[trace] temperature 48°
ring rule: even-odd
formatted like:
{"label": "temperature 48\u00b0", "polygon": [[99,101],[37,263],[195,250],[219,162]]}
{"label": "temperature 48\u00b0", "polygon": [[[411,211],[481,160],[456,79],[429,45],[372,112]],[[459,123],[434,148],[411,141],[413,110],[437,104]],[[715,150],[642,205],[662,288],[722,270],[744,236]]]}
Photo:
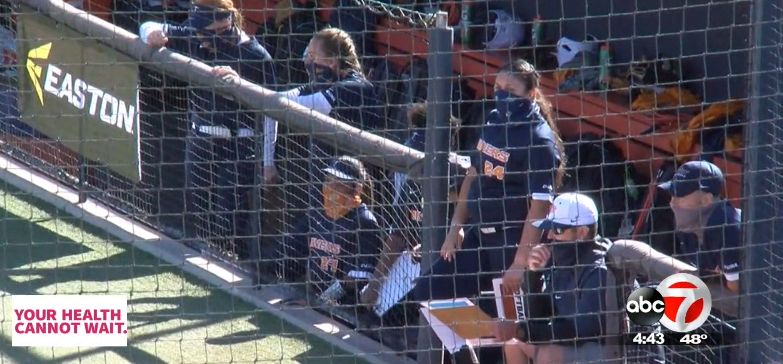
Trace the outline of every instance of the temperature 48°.
{"label": "temperature 48\u00b0", "polygon": [[674,344],[677,345],[706,345],[712,342],[710,336],[705,333],[686,333],[682,334],[678,334],[679,337],[675,337]]}

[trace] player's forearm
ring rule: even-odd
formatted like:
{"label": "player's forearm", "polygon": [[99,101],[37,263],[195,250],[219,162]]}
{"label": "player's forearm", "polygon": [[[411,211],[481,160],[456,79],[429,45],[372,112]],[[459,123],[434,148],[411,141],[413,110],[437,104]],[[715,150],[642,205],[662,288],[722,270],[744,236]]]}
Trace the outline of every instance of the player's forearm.
{"label": "player's forearm", "polygon": [[404,249],[405,241],[401,236],[393,235],[389,237],[384,245],[384,250],[374,271],[372,278],[373,281],[378,281],[383,280],[399,258]]}
{"label": "player's forearm", "polygon": [[739,280],[735,280],[733,281],[726,281],[726,288],[730,291],[736,293],[738,293],[740,289],[739,284]]}
{"label": "player's forearm", "polygon": [[459,195],[454,214],[452,218],[451,227],[458,227],[465,223],[468,220],[469,216],[467,205],[470,189],[473,182],[477,178],[475,169],[471,167],[468,172],[462,184]]}
{"label": "player's forearm", "polygon": [[524,224],[519,246],[518,247],[515,258],[515,262],[527,262],[527,258],[532,247],[540,243],[543,235],[543,230],[533,226],[533,222],[546,218],[551,203],[535,200],[531,204],[529,211]]}

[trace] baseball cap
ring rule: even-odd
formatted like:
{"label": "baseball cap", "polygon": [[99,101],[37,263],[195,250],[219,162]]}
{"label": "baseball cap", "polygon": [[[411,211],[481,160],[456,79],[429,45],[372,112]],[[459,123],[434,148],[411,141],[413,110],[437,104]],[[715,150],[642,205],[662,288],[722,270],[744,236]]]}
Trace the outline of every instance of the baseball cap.
{"label": "baseball cap", "polygon": [[534,222],[533,224],[536,228],[545,229],[567,228],[572,227],[594,225],[598,220],[598,210],[594,201],[589,197],[585,195],[576,193],[564,193],[555,198],[549,213],[545,219]]}
{"label": "baseball cap", "polygon": [[724,175],[716,165],[705,161],[690,161],[679,167],[671,181],[660,184],[659,187],[670,192],[673,197],[683,197],[697,191],[703,191],[717,196],[721,194],[725,183]]}
{"label": "baseball cap", "polygon": [[353,158],[347,157],[343,157],[334,160],[329,166],[323,170],[327,174],[339,179],[346,181],[359,181],[363,179],[362,172],[362,166],[361,162]]}
{"label": "baseball cap", "polygon": [[198,30],[202,30],[216,21],[221,21],[232,17],[232,13],[228,10],[209,8],[211,7],[197,6],[193,6],[190,10],[188,19],[184,22],[183,26]]}
{"label": "baseball cap", "polygon": [[524,27],[521,21],[504,10],[490,10],[488,13],[489,23],[494,25],[488,31],[486,38],[491,40],[485,43],[486,48],[490,50],[505,49],[513,47],[520,43],[524,40]]}

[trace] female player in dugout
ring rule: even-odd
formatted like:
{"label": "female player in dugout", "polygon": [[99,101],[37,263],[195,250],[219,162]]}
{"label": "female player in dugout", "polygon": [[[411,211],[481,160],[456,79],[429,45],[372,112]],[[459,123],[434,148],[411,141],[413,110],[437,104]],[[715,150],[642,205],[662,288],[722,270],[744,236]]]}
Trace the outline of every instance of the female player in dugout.
{"label": "female player in dugout", "polygon": [[[252,189],[255,164],[251,157],[254,153],[254,126],[255,112],[244,107],[232,99],[216,93],[214,87],[194,86],[190,87],[189,106],[189,130],[186,142],[186,162],[188,190],[188,213],[196,219],[198,236],[219,246],[228,251],[237,253],[241,259],[249,258],[250,249],[245,246],[244,238],[228,238],[233,237],[248,236],[250,215],[242,200]],[[276,82],[272,58],[264,47],[254,38],[243,31],[243,17],[231,0],[195,0],[186,20],[182,25],[167,24],[151,21],[140,24],[139,34],[142,41],[153,47],[165,47],[198,60],[212,67],[211,73],[226,83],[239,76],[265,87],[274,86]]]}
{"label": "female player in dugout", "polygon": [[[550,209],[553,194],[563,178],[565,159],[562,142],[553,117],[551,105],[545,98],[539,88],[540,75],[531,64],[523,60],[515,60],[501,69],[495,81],[495,95],[498,107],[491,112],[481,129],[481,135],[471,159],[472,165],[463,182],[450,230],[440,250],[441,259],[435,262],[429,273],[419,279],[415,291],[417,301],[478,296],[480,292],[492,289],[491,280],[503,273],[504,288],[509,291],[519,290],[530,248],[541,242],[543,231],[533,226],[533,222],[545,218]],[[437,341],[425,321],[421,322],[420,347],[439,348],[432,343]],[[494,300],[478,303],[484,311],[496,317]],[[431,363],[426,354],[420,353],[419,363]],[[421,342],[430,339],[430,343]]]}
{"label": "female player in dugout", "polygon": [[308,289],[324,300],[336,304],[351,305],[359,303],[359,292],[372,276],[382,250],[382,238],[383,232],[368,204],[372,204],[372,185],[370,177],[361,162],[354,158],[344,156],[336,159],[323,171],[326,176],[326,182],[323,188],[323,205],[308,211],[307,215],[300,219],[284,236],[280,244],[275,244],[277,260],[276,272],[285,282],[307,281]]}

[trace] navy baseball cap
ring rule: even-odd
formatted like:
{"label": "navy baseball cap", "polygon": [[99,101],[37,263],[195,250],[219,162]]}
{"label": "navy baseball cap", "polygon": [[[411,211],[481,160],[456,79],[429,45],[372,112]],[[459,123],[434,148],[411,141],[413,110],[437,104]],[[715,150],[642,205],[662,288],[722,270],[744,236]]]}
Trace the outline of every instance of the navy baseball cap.
{"label": "navy baseball cap", "polygon": [[363,180],[362,166],[361,162],[353,158],[347,157],[343,157],[335,160],[326,168],[323,171],[327,174],[344,181],[359,181]]}
{"label": "navy baseball cap", "polygon": [[202,30],[217,21],[221,21],[232,17],[232,13],[228,10],[209,8],[211,7],[197,6],[193,6],[190,10],[188,19],[184,22],[183,26],[198,30]]}
{"label": "navy baseball cap", "polygon": [[683,197],[697,191],[703,191],[718,196],[723,190],[725,182],[724,176],[720,169],[714,164],[704,161],[690,161],[679,167],[671,181],[660,184],[659,187],[670,192],[673,197]]}

